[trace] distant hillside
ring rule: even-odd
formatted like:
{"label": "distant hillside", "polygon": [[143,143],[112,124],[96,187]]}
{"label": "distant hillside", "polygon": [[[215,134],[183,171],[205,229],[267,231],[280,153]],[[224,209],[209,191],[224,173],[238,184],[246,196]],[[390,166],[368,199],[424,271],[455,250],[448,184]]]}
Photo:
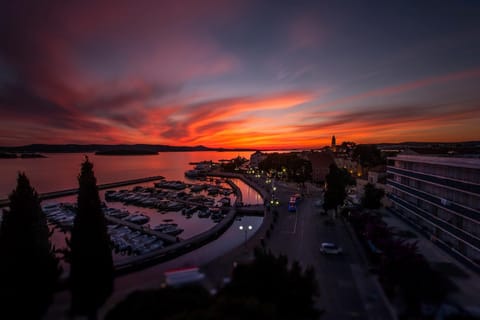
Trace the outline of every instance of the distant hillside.
{"label": "distant hillside", "polygon": [[156,155],[159,153],[155,151],[143,150],[110,150],[108,151],[98,151],[94,153],[97,155],[118,155],[127,156],[146,155]]}
{"label": "distant hillside", "polygon": [[161,145],[139,144],[131,145],[123,144],[113,145],[91,144],[86,145],[76,144],[50,145],[51,144],[34,144],[30,145],[13,147],[0,147],[0,152],[9,153],[80,153],[103,152],[109,152],[121,150],[127,152],[175,152],[198,151],[253,151],[257,149],[234,148],[232,149],[222,148],[210,148],[203,146],[177,146]]}

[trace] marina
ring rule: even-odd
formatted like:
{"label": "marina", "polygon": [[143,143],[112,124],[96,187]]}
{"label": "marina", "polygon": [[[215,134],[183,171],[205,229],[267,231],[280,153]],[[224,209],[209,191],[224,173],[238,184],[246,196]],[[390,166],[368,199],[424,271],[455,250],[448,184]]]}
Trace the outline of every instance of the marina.
{"label": "marina", "polygon": [[[96,155],[88,155],[95,163],[95,172],[98,177],[99,195],[104,204],[104,213],[109,225],[108,230],[112,243],[112,250],[115,267],[118,273],[128,272],[159,261],[163,261],[196,249],[219,237],[223,239],[215,244],[216,251],[223,252],[234,243],[243,239],[243,235],[229,230],[230,226],[246,221],[254,226],[259,225],[263,219],[261,215],[250,212],[237,216],[238,208],[236,204],[245,202],[245,208],[263,203],[257,192],[241,180],[219,177],[216,170],[194,179],[186,176],[185,172],[189,170],[188,162],[166,161],[171,156],[178,157],[179,153],[171,154],[163,153],[156,156],[135,157],[129,158],[112,156],[110,161]],[[77,162],[84,157],[77,154],[53,154],[39,162],[28,159],[11,159],[5,160],[6,167],[28,164],[30,168],[32,185],[37,186],[40,195],[49,194],[40,204],[50,211],[47,219],[52,232],[51,242],[59,252],[67,248],[66,242],[69,237],[75,214],[76,190],[68,186],[75,185],[78,172]],[[208,156],[215,160],[226,153],[181,153],[186,156]],[[0,184],[5,185],[0,191],[4,198],[10,192],[6,182],[14,177],[7,176]],[[69,270],[69,264],[61,259],[60,263],[66,274]],[[40,175],[53,171],[62,171],[61,175],[47,174],[43,180]],[[160,164],[164,163],[165,167],[161,171],[154,162]],[[122,181],[112,183],[103,183],[118,178]],[[139,173],[145,173],[146,178],[138,178]],[[123,196],[114,200],[115,195]],[[15,170],[26,170],[19,167]],[[132,197],[127,199],[127,193]]]}
{"label": "marina", "polygon": [[[158,223],[158,217],[167,214],[182,216],[186,219],[207,219],[213,226],[221,222],[232,208],[231,204],[241,197],[241,191],[228,179],[221,178],[207,177],[202,184],[194,183],[189,184],[182,181],[171,181],[163,179],[152,186],[142,185],[136,185],[128,189],[110,189],[103,192],[105,201],[102,205],[114,253],[121,256],[140,257],[148,253],[158,251],[170,245],[184,241],[184,237],[180,237],[184,230],[181,223],[173,222],[173,218],[167,218]],[[43,204],[43,209],[50,224],[60,231],[68,234],[72,228],[76,212],[76,204],[65,202]]]}

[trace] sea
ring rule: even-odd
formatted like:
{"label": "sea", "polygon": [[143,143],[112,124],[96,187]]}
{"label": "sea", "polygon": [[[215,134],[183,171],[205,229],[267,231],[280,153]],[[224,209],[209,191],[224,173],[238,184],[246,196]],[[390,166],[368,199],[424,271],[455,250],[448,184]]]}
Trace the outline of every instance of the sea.
{"label": "sea", "polygon": [[[206,151],[204,152],[162,152],[157,155],[127,156],[112,156],[76,153],[45,154],[46,158],[28,158],[0,159],[0,199],[6,199],[11,192],[15,188],[18,172],[24,172],[38,193],[43,193],[69,189],[78,187],[78,180],[81,164],[86,156],[93,163],[97,184],[102,184],[154,176],[163,176],[167,180],[179,180],[188,183],[199,183],[184,176],[184,172],[193,168],[193,163],[209,160],[216,162],[234,158],[239,156],[249,158],[252,152],[218,152]],[[185,231],[179,236],[184,239],[205,231],[214,226],[214,222],[210,219],[202,219],[195,217],[188,219],[178,212],[160,213],[154,209],[137,207],[120,203],[107,203],[108,206],[127,210],[133,213],[143,213],[151,218],[150,224],[154,225],[166,221],[177,223]],[[242,224],[251,225],[255,230],[260,226],[263,218],[257,216],[239,217],[230,228],[235,230],[229,230],[217,240],[222,244],[221,252],[242,242],[244,234],[238,231],[238,226]],[[240,180],[236,179],[235,182],[242,192],[243,203],[249,205],[262,204],[263,200],[258,193]],[[65,239],[69,234],[56,229],[52,236],[53,243],[57,249],[65,248]],[[59,202],[76,203],[76,196],[68,196],[60,198],[45,200],[41,205]],[[112,189],[131,189],[137,185],[146,186],[153,186],[153,182],[149,182]],[[99,195],[103,201],[106,190],[101,190]],[[119,255],[113,257],[118,261],[123,258]],[[253,232],[247,236],[251,236]]]}

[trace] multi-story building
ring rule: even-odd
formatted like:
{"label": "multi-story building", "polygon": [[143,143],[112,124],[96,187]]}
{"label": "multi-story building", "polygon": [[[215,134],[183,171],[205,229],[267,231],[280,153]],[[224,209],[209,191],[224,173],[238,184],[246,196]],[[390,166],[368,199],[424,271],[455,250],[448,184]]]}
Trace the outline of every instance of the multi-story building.
{"label": "multi-story building", "polygon": [[395,157],[388,158],[387,174],[388,196],[392,202],[393,209],[420,227],[430,235],[433,240],[441,242],[478,266],[480,262],[480,159],[476,158],[446,157],[409,155],[399,155]]}
{"label": "multi-story building", "polygon": [[257,151],[251,155],[250,158],[250,167],[253,168],[258,168],[259,163],[267,158],[268,155],[265,153],[260,152],[262,151]]}

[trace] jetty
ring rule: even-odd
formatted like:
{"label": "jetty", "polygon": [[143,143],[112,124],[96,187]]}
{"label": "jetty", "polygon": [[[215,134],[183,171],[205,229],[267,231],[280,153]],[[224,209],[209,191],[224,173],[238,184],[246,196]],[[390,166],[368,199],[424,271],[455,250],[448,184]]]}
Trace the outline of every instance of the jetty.
{"label": "jetty", "polygon": [[[102,190],[107,189],[123,186],[141,183],[165,179],[163,176],[151,176],[149,177],[141,178],[121,181],[117,182],[102,184],[97,185],[98,190]],[[56,198],[66,196],[73,195],[78,193],[78,187],[73,189],[69,189],[58,191],[50,192],[39,194],[39,199],[44,200]],[[0,208],[9,206],[9,199],[2,199],[0,202]]]}

